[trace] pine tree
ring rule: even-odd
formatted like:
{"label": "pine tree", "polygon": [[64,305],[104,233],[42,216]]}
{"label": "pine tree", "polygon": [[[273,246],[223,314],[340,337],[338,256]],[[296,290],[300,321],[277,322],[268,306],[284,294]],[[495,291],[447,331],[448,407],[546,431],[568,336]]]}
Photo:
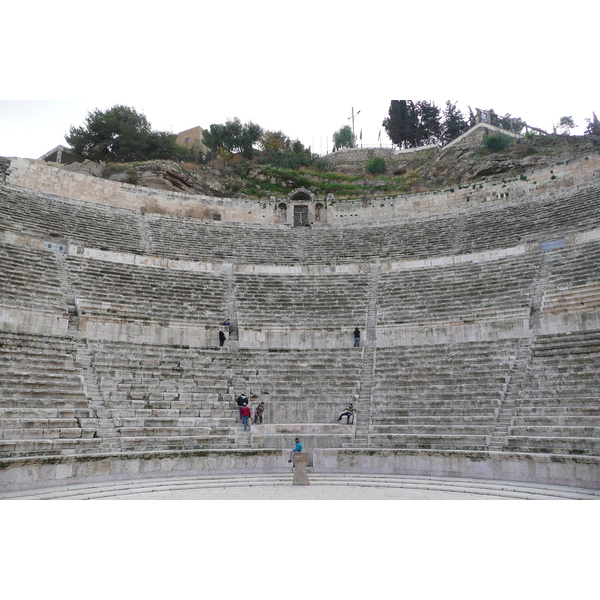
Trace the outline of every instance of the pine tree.
{"label": "pine tree", "polygon": [[593,135],[600,136],[600,121],[594,111],[592,120],[586,119],[588,124],[584,135]]}
{"label": "pine tree", "polygon": [[457,138],[469,129],[469,125],[463,115],[461,111],[457,108],[456,104],[448,100],[443,115],[444,119],[442,129],[442,139],[445,144]]}

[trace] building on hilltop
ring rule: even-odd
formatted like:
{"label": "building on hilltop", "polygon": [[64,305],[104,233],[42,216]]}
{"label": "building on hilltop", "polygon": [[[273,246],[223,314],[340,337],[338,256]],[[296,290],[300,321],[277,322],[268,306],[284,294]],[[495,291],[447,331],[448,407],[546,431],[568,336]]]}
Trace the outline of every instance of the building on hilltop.
{"label": "building on hilltop", "polygon": [[188,149],[196,150],[200,153],[205,154],[209,151],[203,142],[203,135],[204,129],[199,126],[197,126],[190,129],[182,131],[178,133],[176,143]]}
{"label": "building on hilltop", "polygon": [[74,150],[63,145],[59,145],[54,148],[43,155],[38,159],[47,162],[52,162],[66,165],[74,163],[80,160],[75,154]]}

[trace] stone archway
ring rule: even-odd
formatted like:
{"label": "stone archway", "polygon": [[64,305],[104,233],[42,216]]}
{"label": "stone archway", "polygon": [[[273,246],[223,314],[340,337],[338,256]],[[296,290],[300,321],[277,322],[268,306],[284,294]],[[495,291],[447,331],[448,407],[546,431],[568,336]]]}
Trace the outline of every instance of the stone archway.
{"label": "stone archway", "polygon": [[290,195],[290,199],[293,201],[299,200],[312,201],[314,198],[314,194],[308,190],[304,188],[300,188],[293,191]]}
{"label": "stone archway", "polygon": [[326,222],[326,207],[324,202],[319,201],[316,195],[310,190],[306,188],[298,188],[289,193],[290,206],[293,206],[293,222],[294,226],[299,226],[308,225],[314,222]]}

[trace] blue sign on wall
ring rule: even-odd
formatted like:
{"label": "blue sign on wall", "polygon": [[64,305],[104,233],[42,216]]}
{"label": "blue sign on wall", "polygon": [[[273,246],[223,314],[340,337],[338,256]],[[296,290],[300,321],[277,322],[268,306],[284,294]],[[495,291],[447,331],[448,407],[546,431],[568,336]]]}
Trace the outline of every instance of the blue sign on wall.
{"label": "blue sign on wall", "polygon": [[563,237],[563,239],[549,240],[550,241],[541,242],[540,246],[542,251],[548,251],[563,247],[566,245],[566,241]]}

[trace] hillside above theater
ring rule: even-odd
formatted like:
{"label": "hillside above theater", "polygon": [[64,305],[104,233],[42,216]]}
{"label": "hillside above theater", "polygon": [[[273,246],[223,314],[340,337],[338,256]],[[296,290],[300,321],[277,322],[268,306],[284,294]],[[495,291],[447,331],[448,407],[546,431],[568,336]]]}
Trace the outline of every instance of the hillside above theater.
{"label": "hillside above theater", "polygon": [[[461,142],[443,147],[428,147],[404,151],[384,148],[346,149],[320,157],[313,166],[294,170],[275,167],[251,161],[232,161],[228,164],[206,165],[165,161],[153,161],[125,164],[108,164],[95,172],[107,179],[161,190],[217,197],[266,199],[283,198],[295,189],[302,188],[319,197],[339,200],[390,196],[408,193],[433,191],[485,182],[493,179],[522,177],[528,172],[563,163],[579,158],[600,153],[600,138],[596,136],[571,136],[553,135],[511,139],[507,149],[493,152],[485,147],[482,135],[475,132]],[[385,173],[371,174],[367,172],[368,164],[375,158],[383,159],[385,166]],[[75,171],[86,167],[80,164],[67,167]]]}

